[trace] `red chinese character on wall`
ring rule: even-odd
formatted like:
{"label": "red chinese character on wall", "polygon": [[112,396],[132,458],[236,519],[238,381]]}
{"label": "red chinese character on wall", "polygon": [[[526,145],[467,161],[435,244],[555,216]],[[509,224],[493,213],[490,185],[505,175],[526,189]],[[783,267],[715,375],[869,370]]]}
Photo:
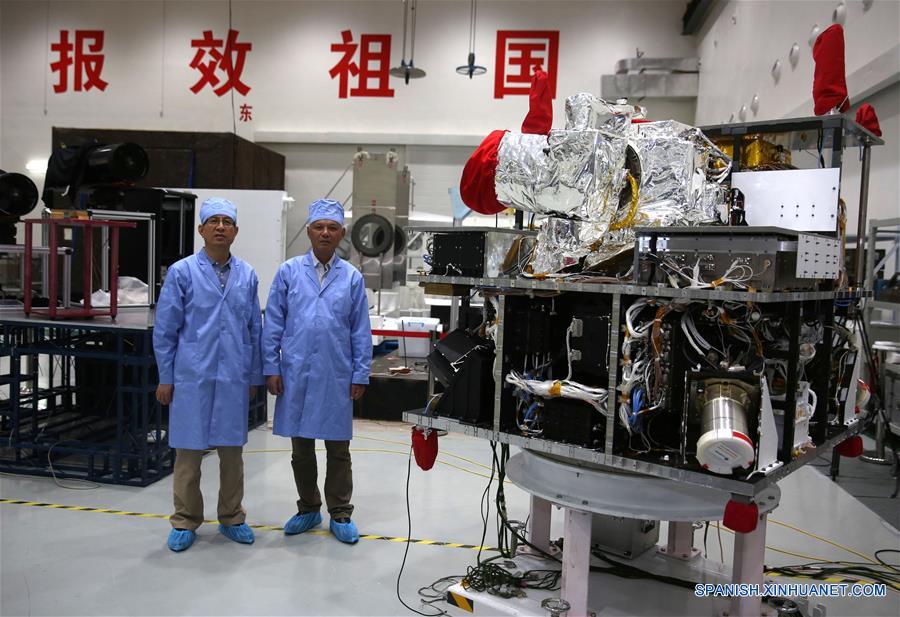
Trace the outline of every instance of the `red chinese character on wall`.
{"label": "red chinese character on wall", "polygon": [[539,67],[548,73],[548,83],[552,98],[556,97],[556,85],[559,31],[497,31],[494,97],[499,99],[507,95],[529,95],[533,70]]}
{"label": "red chinese character on wall", "polygon": [[[214,38],[211,30],[204,30],[202,39],[192,39],[191,46],[197,49],[195,56],[190,63],[190,67],[200,72],[200,79],[189,89],[196,94],[208,84],[218,96],[222,96],[232,88],[245,97],[251,88],[241,81],[241,77],[245,62],[247,53],[252,50],[252,42],[237,42],[239,31],[230,28],[223,49],[223,40]],[[224,73],[224,80],[218,76],[217,72]],[[204,62],[205,56],[209,59]]]}
{"label": "red chinese character on wall", "polygon": [[241,122],[248,122],[252,121],[252,106],[247,104],[242,104],[240,107],[240,114],[239,118]]}
{"label": "red chinese character on wall", "polygon": [[[331,78],[339,77],[339,98],[347,98],[349,77],[358,77],[357,86],[349,89],[349,97],[394,97],[394,90],[389,87],[391,35],[362,34],[359,45],[353,41],[352,30],[346,30],[341,32],[342,42],[331,45],[331,52],[343,53],[343,57],[328,71]],[[354,56],[360,47],[359,62],[352,61]],[[370,82],[375,81],[374,88]]]}
{"label": "red chinese character on wall", "polygon": [[104,81],[101,76],[105,58],[101,52],[103,48],[104,38],[104,30],[76,30],[74,44],[70,41],[69,30],[61,30],[59,42],[51,44],[51,52],[58,54],[58,60],[50,64],[51,71],[58,74],[58,83],[53,86],[55,93],[61,93],[68,90],[69,76],[69,69],[73,67],[74,77],[74,91],[86,91],[95,87],[103,92],[109,83]]}

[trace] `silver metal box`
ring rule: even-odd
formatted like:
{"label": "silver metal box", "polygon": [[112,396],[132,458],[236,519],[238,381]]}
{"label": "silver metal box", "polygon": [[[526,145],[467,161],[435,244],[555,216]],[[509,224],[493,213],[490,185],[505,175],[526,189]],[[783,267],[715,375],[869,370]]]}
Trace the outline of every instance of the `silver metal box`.
{"label": "silver metal box", "polygon": [[484,227],[417,227],[416,231],[431,235],[427,243],[432,273],[439,275],[455,275],[485,277],[510,276],[517,276],[527,264],[536,238],[536,232],[530,230]]}
{"label": "silver metal box", "polygon": [[348,234],[351,243],[350,262],[362,272],[367,287],[376,290],[393,288],[394,283],[405,284],[406,270],[406,238],[402,228],[408,223],[411,179],[408,169],[398,169],[398,156],[394,151],[384,153],[370,153],[360,152],[356,155],[353,172],[353,222]]}
{"label": "silver metal box", "polygon": [[592,517],[592,545],[605,552],[611,553],[629,558],[635,558],[656,545],[659,539],[659,521],[653,520],[643,520],[604,515],[595,513]]}
{"label": "silver metal box", "polygon": [[[695,267],[703,284],[693,288],[750,288],[760,291],[789,290],[815,290],[821,281],[837,279],[840,269],[840,245],[836,239],[774,227],[675,227],[669,228],[636,228],[635,281],[644,284],[671,284],[674,280],[681,288],[692,287]],[[740,267],[739,272],[733,269],[734,263]],[[725,279],[730,268],[733,273]]]}

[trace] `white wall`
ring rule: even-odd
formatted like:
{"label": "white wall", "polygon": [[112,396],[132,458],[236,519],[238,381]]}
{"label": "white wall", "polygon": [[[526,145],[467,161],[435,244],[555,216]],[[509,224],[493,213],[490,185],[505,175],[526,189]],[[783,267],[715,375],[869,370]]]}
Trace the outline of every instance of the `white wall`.
{"label": "white wall", "polygon": [[[329,50],[344,28],[352,28],[356,42],[362,33],[392,33],[392,65],[400,64],[402,39],[401,1],[395,0],[328,2],[233,1],[232,24],[252,46],[242,78],[252,89],[246,97],[235,95],[236,108],[245,102],[253,106],[253,122],[236,122],[237,133],[285,153],[288,158],[287,189],[301,206],[330,187],[347,164],[360,139],[373,151],[382,135],[384,144],[410,148],[403,153],[413,171],[422,208],[449,214],[446,188],[455,182],[465,158],[483,136],[495,128],[518,128],[527,111],[527,96],[493,99],[494,54],[497,29],[544,29],[560,31],[558,95],[554,105],[556,127],[564,124],[564,97],[579,91],[599,92],[600,74],[612,72],[616,60],[633,56],[637,46],[649,56],[686,56],[695,54],[694,38],[680,36],[682,2],[479,1],[476,47],[478,63],[488,66],[489,74],[471,80],[454,72],[467,58],[469,2],[449,0],[419,2],[415,62],[429,75],[408,85],[392,78],[395,98],[338,98],[338,83],[327,75],[339,56]],[[230,131],[234,123],[229,95],[219,98],[208,88],[195,95],[188,90],[198,77],[188,66],[194,54],[189,42],[207,28],[222,38],[228,27],[227,1],[42,1],[0,0],[0,158],[9,170],[24,171],[26,161],[50,156],[51,126],[169,130]],[[61,29],[104,29],[106,33],[104,79],[110,83],[106,91],[53,93],[56,77],[46,65],[56,57],[48,51]],[[660,113],[691,121],[693,104],[660,104]],[[40,188],[44,178],[34,177]]]}
{"label": "white wall", "polygon": [[[742,104],[748,107],[747,121],[813,115],[813,105],[811,96],[814,66],[809,38],[813,26],[817,24],[823,30],[831,25],[833,12],[839,1],[802,0],[798,1],[725,2],[716,17],[705,26],[699,37],[698,46],[701,59],[700,90],[697,106],[697,124],[726,123],[733,113],[735,123]],[[863,101],[873,104],[879,117],[886,145],[874,148],[870,181],[869,218],[900,217],[898,168],[900,164],[900,119],[898,81],[900,77],[900,3],[894,0],[876,1],[866,11],[861,1],[846,2],[845,38],[846,46],[845,61],[852,114]],[[856,151],[845,150],[841,193],[848,205],[848,233],[855,234],[859,192],[859,158]],[[800,45],[800,59],[795,69],[791,67],[787,54],[795,41]],[[781,77],[777,84],[769,73],[777,58],[782,62]],[[749,111],[750,101],[758,93],[760,102],[757,115]]]}
{"label": "white wall", "polygon": [[[555,105],[556,125],[562,125],[564,96],[581,90],[599,92],[600,74],[611,71],[616,60],[633,55],[636,45],[649,55],[691,55],[694,51],[693,38],[680,36],[681,2],[524,2],[480,1],[476,48],[479,62],[489,66],[489,75],[470,80],[453,70],[465,61],[468,36],[468,2],[434,1],[420,3],[415,60],[429,75],[408,85],[394,78],[395,98],[337,98],[337,82],[327,75],[339,56],[329,50],[344,28],[351,28],[357,38],[362,33],[393,33],[392,64],[400,63],[402,30],[400,1],[290,2],[234,0],[232,26],[240,31],[240,40],[254,43],[242,78],[252,89],[246,98],[236,95],[236,102],[253,104],[253,123],[237,123],[238,132],[251,138],[255,133],[306,132],[326,135],[335,132],[483,135],[493,129],[518,127],[527,110],[527,96],[493,99],[494,43],[497,29],[559,29],[561,38],[558,95]],[[3,0],[1,38],[3,91],[3,153],[16,163],[48,154],[51,125],[157,129],[230,130],[232,123],[229,95],[220,98],[207,89],[194,96],[189,90],[197,76],[188,66],[193,55],[189,41],[210,27],[220,37],[227,28],[227,3],[218,1],[62,2]],[[54,94],[51,87],[55,77],[48,68],[49,43],[57,40],[59,29],[101,28],[106,30],[104,77],[110,84],[106,91]]]}

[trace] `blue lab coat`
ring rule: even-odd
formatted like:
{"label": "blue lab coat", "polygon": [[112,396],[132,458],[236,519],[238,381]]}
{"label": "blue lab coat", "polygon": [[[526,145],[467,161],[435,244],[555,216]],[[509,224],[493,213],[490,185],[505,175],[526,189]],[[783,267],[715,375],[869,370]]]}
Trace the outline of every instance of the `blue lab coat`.
{"label": "blue lab coat", "polygon": [[261,316],[257,292],[258,280],[255,272],[249,264],[233,256],[227,283],[223,291],[208,255],[203,251],[177,262],[169,268],[156,308],[153,341],[161,384],[174,384],[173,398],[169,410],[169,445],[174,448],[206,449],[218,446],[243,446],[247,440],[250,385],[264,385],[260,346]]}
{"label": "blue lab coat", "polygon": [[367,299],[363,277],[357,269],[338,257],[320,285],[315,267],[316,259],[311,251],[304,255],[292,258],[281,265],[274,278],[267,303],[263,333],[264,374],[282,376],[284,391],[276,401],[273,432],[280,436],[342,441],[352,439],[352,401],[350,397],[350,384],[368,384],[372,353],[372,342]]}

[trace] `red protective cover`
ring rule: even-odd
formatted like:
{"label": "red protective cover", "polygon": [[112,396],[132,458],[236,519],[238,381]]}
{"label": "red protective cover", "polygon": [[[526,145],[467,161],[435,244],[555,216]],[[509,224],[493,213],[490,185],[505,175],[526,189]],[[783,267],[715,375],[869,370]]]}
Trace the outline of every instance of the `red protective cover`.
{"label": "red protective cover", "polygon": [[417,427],[412,427],[412,437],[411,435],[413,451],[417,465],[424,471],[430,470],[434,465],[438,452],[438,435],[436,431],[430,430],[426,438],[425,431]]}
{"label": "red protective cover", "polygon": [[861,456],[864,450],[863,443],[861,436],[857,435],[848,438],[836,446],[835,447],[835,451],[841,456],[851,458],[855,458]]}
{"label": "red protective cover", "polygon": [[726,506],[724,514],[723,523],[726,528],[738,533],[749,533],[756,529],[759,517],[759,513],[757,504],[752,502],[748,503],[737,502],[730,499]]}
{"label": "red protective cover", "polygon": [[522,125],[521,132],[528,134],[539,134],[548,135],[552,127],[552,96],[550,91],[548,74],[540,69],[534,71],[529,97],[529,111]]}
{"label": "red protective cover", "polygon": [[[490,215],[499,213],[507,208],[496,199],[495,178],[500,143],[506,131],[502,130],[495,130],[488,135],[470,157],[465,166],[460,181],[460,192],[463,202],[471,209],[482,214]],[[552,125],[552,97],[548,76],[543,70],[537,69],[533,75],[529,99],[529,111],[522,125],[522,133],[548,135]]]}
{"label": "red protective cover", "polygon": [[498,161],[498,152],[501,141],[506,131],[500,130],[495,130],[488,135],[470,157],[465,166],[460,181],[460,192],[463,202],[471,209],[482,214],[490,215],[499,213],[506,208],[497,199],[495,185],[495,174]]}
{"label": "red protective cover", "polygon": [[822,115],[837,107],[843,113],[850,107],[845,75],[845,65],[844,52],[845,48],[843,27],[839,24],[833,24],[818,36],[813,48],[813,56],[815,63],[813,90],[814,110],[816,115]]}
{"label": "red protective cover", "polygon": [[882,132],[880,126],[874,107],[866,102],[858,108],[856,115],[856,122],[877,136],[882,136]]}

